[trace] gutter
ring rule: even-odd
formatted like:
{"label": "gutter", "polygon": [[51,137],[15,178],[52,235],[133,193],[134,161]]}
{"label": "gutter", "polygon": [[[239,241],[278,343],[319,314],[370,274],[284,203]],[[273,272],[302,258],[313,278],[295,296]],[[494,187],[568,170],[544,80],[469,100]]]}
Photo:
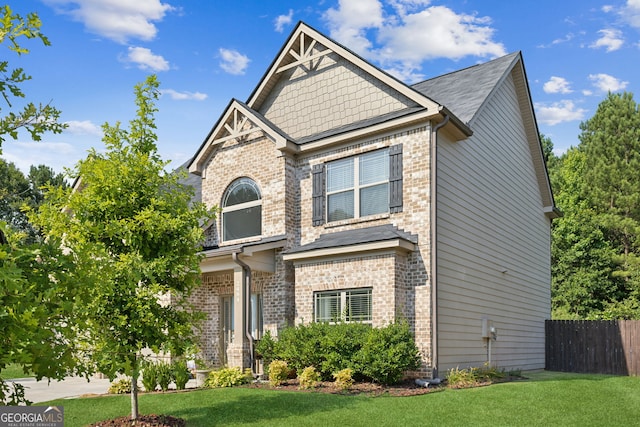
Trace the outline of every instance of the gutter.
{"label": "gutter", "polygon": [[255,376],[257,372],[254,372],[254,340],[250,330],[251,324],[251,270],[250,266],[240,259],[237,255],[243,251],[235,251],[231,253],[233,261],[240,266],[241,266],[245,274],[245,290],[244,297],[245,323],[244,332],[249,344],[249,353],[250,367],[253,375]]}
{"label": "gutter", "polygon": [[432,378],[438,378],[438,334],[437,301],[437,168],[437,132],[449,122],[450,116],[447,112],[443,111],[444,119],[434,127],[432,128],[430,165],[431,171],[430,189],[431,195],[431,210],[430,214],[431,236],[431,255],[430,259],[431,267],[431,290],[432,340]]}

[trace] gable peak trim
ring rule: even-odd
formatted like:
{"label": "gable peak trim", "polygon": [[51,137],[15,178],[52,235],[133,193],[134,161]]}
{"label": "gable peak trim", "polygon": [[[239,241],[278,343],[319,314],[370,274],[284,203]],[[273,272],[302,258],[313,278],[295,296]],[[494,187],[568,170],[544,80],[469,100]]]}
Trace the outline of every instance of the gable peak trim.
{"label": "gable peak trim", "polygon": [[[295,60],[289,64],[283,65],[276,69],[275,74],[278,74],[289,69],[299,66],[302,66],[308,70],[313,69],[313,61],[319,59],[328,54],[333,53],[333,50],[325,47],[325,49],[319,52],[314,54],[314,49],[318,43],[317,40],[303,32],[300,32],[299,39],[299,47],[294,42],[288,52]],[[308,42],[304,39],[309,39],[309,42]],[[304,65],[308,63],[308,67]]]}
{"label": "gable peak trim", "polygon": [[260,133],[275,142],[277,147],[288,147],[287,143],[289,139],[258,113],[257,113],[240,101],[233,99],[207,137],[189,166],[189,172],[198,175],[202,175],[206,164],[217,146],[223,143],[234,139],[240,141],[252,134]]}

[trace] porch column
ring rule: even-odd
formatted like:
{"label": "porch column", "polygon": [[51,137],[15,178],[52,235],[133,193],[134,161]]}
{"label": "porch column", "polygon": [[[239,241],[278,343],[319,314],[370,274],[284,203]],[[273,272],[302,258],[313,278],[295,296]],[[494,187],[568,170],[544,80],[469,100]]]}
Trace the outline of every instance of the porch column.
{"label": "porch column", "polygon": [[247,327],[246,322],[246,312],[245,301],[247,297],[245,284],[247,279],[244,269],[238,266],[234,270],[234,337],[232,342],[227,351],[227,358],[229,367],[240,367],[241,369],[250,368],[249,343],[245,333]]}

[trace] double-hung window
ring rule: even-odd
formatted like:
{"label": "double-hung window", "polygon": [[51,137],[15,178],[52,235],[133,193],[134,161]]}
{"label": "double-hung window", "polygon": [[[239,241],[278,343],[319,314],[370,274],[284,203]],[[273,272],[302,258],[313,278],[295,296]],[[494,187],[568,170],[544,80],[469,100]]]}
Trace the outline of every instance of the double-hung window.
{"label": "double-hung window", "polygon": [[321,164],[314,165],[312,173],[313,177],[313,225],[320,225],[324,223],[362,217],[391,212],[396,213],[402,211],[402,145],[398,144],[385,149],[378,150]]}
{"label": "double-hung window", "polygon": [[357,289],[314,292],[314,318],[316,322],[334,322],[342,320],[346,322],[361,322],[370,323],[372,320],[372,288],[361,288]]}
{"label": "double-hung window", "polygon": [[356,218],[388,212],[389,208],[389,156],[387,150],[380,150],[328,163],[326,171],[327,175],[326,191],[327,195],[327,217],[329,222],[352,218]]}

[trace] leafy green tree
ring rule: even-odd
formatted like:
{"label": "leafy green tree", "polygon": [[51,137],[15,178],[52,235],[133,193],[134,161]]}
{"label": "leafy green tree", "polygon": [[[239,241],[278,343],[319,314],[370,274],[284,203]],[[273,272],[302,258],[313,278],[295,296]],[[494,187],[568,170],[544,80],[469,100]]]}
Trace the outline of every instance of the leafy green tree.
{"label": "leafy green tree", "polygon": [[623,292],[624,284],[612,274],[617,267],[615,260],[615,251],[606,237],[607,229],[600,222],[595,212],[585,198],[585,155],[583,151],[572,148],[561,158],[552,174],[556,203],[564,215],[554,220],[552,226],[552,296],[553,318],[558,319],[583,319],[596,316],[602,312],[609,303],[618,299]]}
{"label": "leafy green tree", "polygon": [[[93,269],[82,268],[95,260],[82,257],[83,251],[73,254],[63,251],[60,239],[51,238],[37,244],[26,241],[23,233],[19,233],[0,221],[0,230],[4,231],[7,237],[5,241],[0,243],[0,326],[3,335],[0,341],[0,372],[9,364],[16,364],[22,367],[25,373],[34,374],[38,380],[43,378],[60,379],[70,373],[80,374],[86,372],[80,359],[84,353],[81,339],[84,327],[77,315],[76,308],[85,304],[86,290],[94,286]],[[24,395],[20,387],[13,388],[0,378],[0,404],[14,404],[25,403]]]}
{"label": "leafy green tree", "polygon": [[[39,141],[43,133],[47,132],[60,133],[65,128],[64,124],[59,123],[60,111],[48,104],[35,105],[33,102],[29,102],[18,111],[11,111],[4,116],[0,107],[0,155],[2,144],[8,136],[15,140],[18,136],[20,128],[26,130],[34,141]],[[42,24],[37,14],[33,13],[28,14],[26,18],[13,13],[9,5],[5,5],[1,10],[0,45],[6,42],[8,49],[19,55],[26,54],[30,51],[19,43],[24,39],[40,39],[44,45],[50,46],[49,40],[40,30]],[[0,93],[10,110],[16,101],[26,97],[21,88],[22,84],[31,79],[31,75],[26,74],[23,68],[10,68],[8,60],[0,60]]]}
{"label": "leafy green tree", "polygon": [[30,223],[27,217],[26,208],[36,209],[44,201],[44,187],[48,185],[68,187],[63,174],[56,174],[53,169],[44,165],[31,166],[28,178],[12,163],[0,159],[0,220],[4,221],[13,229],[26,233],[26,240],[31,243],[36,241],[39,236],[38,232]]}
{"label": "leafy green tree", "polygon": [[132,377],[132,420],[138,417],[137,383],[145,349],[178,355],[192,342],[199,315],[188,305],[188,296],[199,281],[199,249],[204,236],[200,224],[211,217],[202,203],[192,203],[193,189],[182,184],[179,175],[165,171],[166,164],[157,153],[154,116],[159,84],[154,75],[135,87],[137,115],[132,119],[128,130],[121,128],[120,123],[103,125],[106,153],[91,151],[88,157],[77,165],[76,191],[57,189],[47,194],[47,201],[40,210],[36,221],[48,235],[64,241],[64,246],[74,253],[87,243],[92,243],[93,257],[100,260],[101,281],[90,290],[90,300],[82,317],[86,316],[93,350],[92,359],[100,371],[112,378],[118,373]]}
{"label": "leafy green tree", "polygon": [[[608,240],[617,253],[615,261],[619,266],[611,275],[623,279],[625,284],[624,296],[616,300],[625,307],[620,312],[629,312],[628,308],[638,306],[640,291],[640,173],[640,110],[633,98],[633,94],[625,92],[621,94],[609,94],[605,100],[600,103],[594,116],[581,124],[581,148],[585,154],[584,180],[589,184],[585,186],[585,193],[600,221],[606,229]],[[608,309],[612,312],[617,312],[615,304]],[[640,317],[639,311],[633,317]]]}

